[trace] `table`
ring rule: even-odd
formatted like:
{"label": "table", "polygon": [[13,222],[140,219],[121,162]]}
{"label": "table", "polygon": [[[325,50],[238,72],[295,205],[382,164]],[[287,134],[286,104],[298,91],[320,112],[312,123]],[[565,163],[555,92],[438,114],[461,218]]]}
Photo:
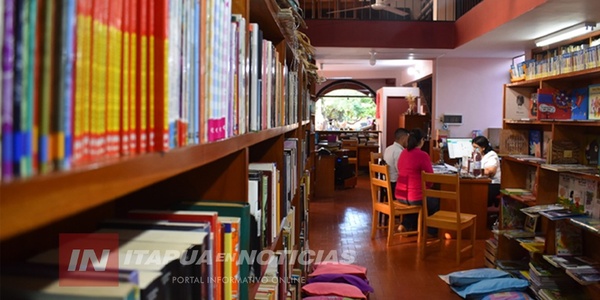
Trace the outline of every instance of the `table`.
{"label": "table", "polygon": [[[487,239],[491,236],[491,232],[487,227],[487,215],[488,189],[491,179],[487,178],[461,178],[460,181],[461,207],[461,212],[473,214],[477,215],[476,226],[476,239]],[[451,210],[455,209],[455,206],[447,201],[442,201],[440,209],[445,210]],[[462,232],[464,238],[468,238],[470,233],[466,230]],[[450,233],[454,236],[455,236],[455,233]]]}
{"label": "table", "polygon": [[357,154],[357,159],[358,167],[367,167],[369,166],[370,158],[370,154],[371,152],[378,153],[379,151],[379,146],[377,145],[358,145],[357,148],[358,153]]}

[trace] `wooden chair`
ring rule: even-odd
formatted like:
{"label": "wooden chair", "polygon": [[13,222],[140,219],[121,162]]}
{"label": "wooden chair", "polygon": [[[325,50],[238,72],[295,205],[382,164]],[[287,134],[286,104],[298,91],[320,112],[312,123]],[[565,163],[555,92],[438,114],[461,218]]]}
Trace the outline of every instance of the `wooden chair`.
{"label": "wooden chair", "polygon": [[341,148],[349,150],[348,157],[348,163],[350,164],[354,164],[355,168],[355,176],[358,176],[358,140],[354,140],[352,139],[350,140],[342,140]]}
{"label": "wooden chair", "polygon": [[[371,238],[374,238],[377,229],[388,228],[387,242],[387,246],[391,246],[394,236],[404,236],[417,234],[417,242],[421,244],[421,235],[422,211],[421,206],[411,206],[403,204],[393,200],[389,177],[388,166],[369,163],[372,203],[372,225]],[[401,217],[406,214],[418,214],[418,225],[416,231],[395,232],[396,227],[395,220],[396,215]],[[383,225],[378,225],[378,217],[380,213],[388,216],[389,221],[387,226]],[[379,195],[381,193],[385,193],[385,199],[381,202]]]}
{"label": "wooden chair", "polygon": [[381,164],[379,163],[383,161],[383,155],[382,153],[370,152],[370,163],[377,164]]}
{"label": "wooden chair", "polygon": [[[457,246],[456,253],[456,262],[460,263],[461,254],[466,251],[470,251],[470,255],[473,256],[476,233],[476,215],[471,214],[461,213],[460,204],[460,180],[458,174],[452,174],[454,175],[429,173],[422,171],[422,183],[424,216],[423,229],[421,230],[424,240],[421,244],[421,258],[425,258],[428,246],[426,241],[427,227],[432,227],[436,228],[456,231],[457,236],[456,241]],[[428,197],[440,198],[440,204],[444,201],[448,201],[452,202],[446,206],[455,208],[452,210],[440,210],[429,217],[428,215],[426,202]],[[470,227],[470,244],[461,248],[462,238],[462,230]],[[427,187],[428,184],[433,187]],[[441,242],[438,241],[440,245],[441,248]]]}

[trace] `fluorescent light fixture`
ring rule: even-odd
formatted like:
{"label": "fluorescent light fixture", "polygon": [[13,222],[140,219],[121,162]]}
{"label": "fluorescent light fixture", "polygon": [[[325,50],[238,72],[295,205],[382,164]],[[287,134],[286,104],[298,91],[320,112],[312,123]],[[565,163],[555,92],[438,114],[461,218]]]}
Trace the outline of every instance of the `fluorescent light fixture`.
{"label": "fluorescent light fixture", "polygon": [[539,38],[535,40],[536,47],[540,47],[549,45],[558,42],[569,39],[591,32],[595,30],[596,24],[595,22],[583,22],[573,26],[565,28],[543,37]]}

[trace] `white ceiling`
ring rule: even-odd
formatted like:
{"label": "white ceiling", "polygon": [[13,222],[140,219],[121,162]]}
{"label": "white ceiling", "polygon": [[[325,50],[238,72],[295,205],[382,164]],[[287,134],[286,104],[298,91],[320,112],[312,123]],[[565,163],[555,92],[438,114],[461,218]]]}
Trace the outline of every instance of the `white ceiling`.
{"label": "white ceiling", "polygon": [[[402,66],[386,63],[385,60],[397,60],[401,58],[406,58],[411,52],[415,59],[421,59],[430,60],[444,56],[448,57],[493,58],[511,58],[523,54],[535,47],[533,40],[551,33],[557,30],[585,21],[600,22],[600,0],[548,0],[547,2],[524,14],[469,42],[451,50],[430,49],[354,48],[316,47],[316,59],[319,69],[322,63],[326,70],[345,71],[372,71],[385,70]],[[370,51],[376,51],[377,64],[373,66],[369,65]]]}

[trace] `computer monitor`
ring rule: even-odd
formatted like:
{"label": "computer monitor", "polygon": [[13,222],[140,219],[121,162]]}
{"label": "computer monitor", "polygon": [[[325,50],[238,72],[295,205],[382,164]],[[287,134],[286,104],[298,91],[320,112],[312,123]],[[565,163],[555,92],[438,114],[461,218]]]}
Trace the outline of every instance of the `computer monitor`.
{"label": "computer monitor", "polygon": [[470,157],[473,151],[472,140],[471,138],[447,138],[447,143],[449,158],[454,159],[459,159],[463,157]]}

